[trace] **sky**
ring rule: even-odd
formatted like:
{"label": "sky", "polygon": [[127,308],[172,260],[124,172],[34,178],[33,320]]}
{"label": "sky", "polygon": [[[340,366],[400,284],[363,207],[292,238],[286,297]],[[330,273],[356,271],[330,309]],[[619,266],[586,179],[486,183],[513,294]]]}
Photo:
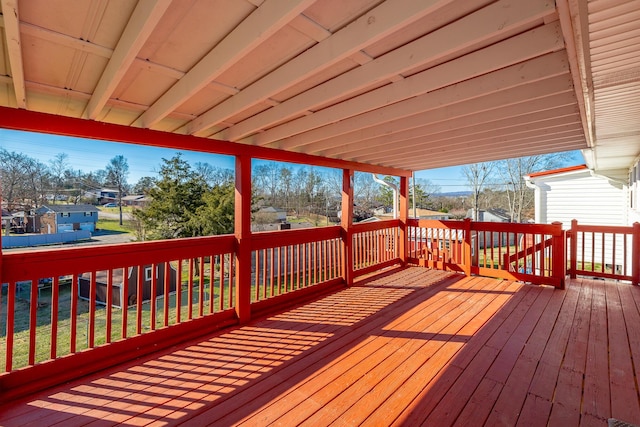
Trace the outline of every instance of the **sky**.
{"label": "sky", "polygon": [[[169,159],[176,154],[176,150],[120,143],[116,143],[59,136],[0,129],[0,147],[10,151],[21,152],[47,165],[60,153],[68,154],[68,162],[72,169],[88,172],[104,169],[114,156],[123,155],[127,160],[129,167],[128,183],[134,184],[143,176],[155,177],[160,167],[163,158]],[[444,193],[468,190],[461,166],[418,171],[414,174],[417,179],[426,179],[440,188],[440,192]],[[183,159],[192,164],[199,162],[205,162],[217,167],[234,169],[234,160],[232,156],[226,156],[180,150],[183,155]],[[564,166],[570,166],[584,164],[584,160],[580,151],[571,152],[568,160]]]}

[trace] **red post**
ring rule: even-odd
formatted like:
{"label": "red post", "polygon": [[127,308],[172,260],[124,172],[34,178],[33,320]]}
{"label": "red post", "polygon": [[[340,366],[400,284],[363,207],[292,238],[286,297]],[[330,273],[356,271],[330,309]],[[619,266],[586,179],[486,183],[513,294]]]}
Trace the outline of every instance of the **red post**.
{"label": "red post", "polygon": [[640,223],[634,221],[633,226],[632,247],[632,284],[637,286],[640,282]]}
{"label": "red post", "polygon": [[464,219],[463,234],[464,241],[463,246],[463,270],[466,276],[471,276],[472,260],[472,238],[471,227],[472,221],[468,218]]}
{"label": "red post", "polygon": [[576,279],[577,263],[577,251],[578,229],[577,231],[578,222],[575,218],[571,222],[571,228],[568,236],[570,239],[569,261],[570,265],[569,270],[569,274],[571,279]]}
{"label": "red post", "polygon": [[342,268],[344,279],[347,285],[353,284],[354,269],[353,260],[353,235],[352,231],[353,219],[353,181],[354,171],[350,169],[343,169],[342,201],[341,208],[341,216],[342,238],[344,251],[343,262],[343,268]]}
{"label": "red post", "polygon": [[251,158],[247,156],[236,156],[235,167],[235,225],[234,230],[236,241],[236,250],[235,254],[236,264],[236,272],[235,283],[236,289],[235,310],[240,323],[245,323],[249,321],[251,317],[250,307],[251,299]]}
{"label": "red post", "polygon": [[399,256],[403,266],[407,265],[408,255],[408,195],[409,189],[407,177],[400,177],[399,200],[399,214],[398,216],[400,221],[399,234]]}
{"label": "red post", "polygon": [[556,229],[554,232],[552,239],[552,277],[559,279],[559,283],[556,287],[561,290],[565,289],[566,264],[567,266],[566,257],[566,249],[565,245],[566,241],[566,233],[562,228],[562,222],[553,222],[552,224]]}

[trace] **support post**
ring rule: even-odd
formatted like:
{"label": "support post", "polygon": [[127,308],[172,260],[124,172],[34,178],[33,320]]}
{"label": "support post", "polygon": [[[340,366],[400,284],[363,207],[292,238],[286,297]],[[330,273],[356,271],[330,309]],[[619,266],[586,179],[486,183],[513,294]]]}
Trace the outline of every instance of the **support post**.
{"label": "support post", "polygon": [[242,155],[235,158],[235,208],[234,230],[236,241],[236,249],[235,254],[236,264],[235,285],[236,289],[235,298],[235,310],[240,323],[247,323],[251,318],[251,224],[251,157]]}
{"label": "support post", "polygon": [[634,222],[632,226],[633,227],[632,246],[632,284],[637,286],[640,282],[640,223]]}
{"label": "support post", "polygon": [[467,277],[471,276],[472,260],[472,239],[471,226],[472,222],[470,218],[464,219],[463,236],[464,240],[463,249],[463,271]]}
{"label": "support post", "polygon": [[577,251],[578,229],[577,231],[578,222],[575,218],[571,222],[571,227],[569,235],[570,239],[569,254],[569,261],[570,265],[569,270],[569,274],[571,279],[575,279],[577,276]]}
{"label": "support post", "polygon": [[553,222],[552,224],[556,229],[554,232],[552,239],[552,276],[560,281],[556,288],[563,290],[565,289],[565,284],[567,264],[566,255],[566,233],[562,228],[562,222]]}
{"label": "support post", "polygon": [[343,169],[342,197],[341,210],[341,221],[343,248],[344,252],[343,261],[343,276],[345,283],[349,286],[353,284],[354,273],[353,256],[353,235],[352,231],[353,219],[353,203],[354,199],[353,192],[353,181],[354,171],[351,169]]}
{"label": "support post", "polygon": [[403,267],[406,266],[408,258],[408,204],[409,181],[407,177],[400,177],[399,200],[399,213],[398,217],[400,222],[399,231],[399,256]]}

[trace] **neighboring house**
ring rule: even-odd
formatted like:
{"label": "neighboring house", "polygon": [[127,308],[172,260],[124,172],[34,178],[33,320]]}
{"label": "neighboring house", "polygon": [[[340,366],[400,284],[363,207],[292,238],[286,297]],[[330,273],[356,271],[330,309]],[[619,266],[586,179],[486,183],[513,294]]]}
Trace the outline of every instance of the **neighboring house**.
{"label": "neighboring house", "polygon": [[87,230],[91,232],[95,231],[98,218],[98,210],[95,206],[83,204],[77,205],[44,205],[36,210],[36,218],[37,230],[42,234],[47,234],[58,233],[77,230]]}
{"label": "neighboring house", "polygon": [[[451,214],[442,212],[425,209],[416,209],[415,213],[418,219],[446,220],[450,219],[452,215]],[[409,212],[409,216],[413,216],[414,211],[410,207]]]}
{"label": "neighboring house", "polygon": [[[623,226],[630,224],[629,188],[627,184],[616,179],[595,174],[585,165],[581,165],[531,174],[524,177],[528,186],[535,189],[535,223],[548,223],[561,222],[564,229],[569,229],[574,218],[580,225]],[[612,242],[610,236],[606,237],[605,242],[597,236],[585,234],[584,238],[586,247],[595,247],[595,253],[603,253],[607,264],[613,264]],[[624,259],[624,245],[617,245],[615,259],[620,260]],[[592,262],[592,253],[588,252],[578,255],[587,262]],[[579,252],[584,245],[579,237],[577,245]],[[631,240],[628,241],[627,254],[631,254]],[[619,272],[623,266],[616,262],[616,268]]]}
{"label": "neighboring house", "polygon": [[[103,188],[98,191],[95,194],[97,201],[100,205],[112,202],[118,202],[119,191],[116,189]],[[123,193],[123,197],[125,196]]]}
{"label": "neighboring house", "polygon": [[262,207],[257,213],[264,216],[269,218],[273,223],[284,222],[286,221],[286,211],[282,209],[271,207]]}
{"label": "neighboring house", "polygon": [[629,224],[628,199],[628,187],[625,183],[595,174],[584,165],[576,166],[530,174],[524,177],[528,186],[535,190],[535,223],[549,224],[555,222],[562,222],[563,228],[569,229],[571,225],[571,220],[576,219],[580,224],[591,225],[604,225],[621,226]]}
{"label": "neighboring house", "polygon": [[150,200],[147,196],[143,195],[127,195],[122,198],[122,205],[125,206],[138,206],[136,207],[146,206]]}
{"label": "neighboring house", "polygon": [[[510,217],[509,213],[502,209],[495,208],[497,209],[478,210],[478,222],[510,222]],[[466,218],[473,218],[473,209],[469,209],[467,212]]]}
{"label": "neighboring house", "polygon": [[[122,307],[122,301],[126,301],[126,306],[131,306],[137,304],[138,290],[138,266],[127,268],[127,295],[124,295],[124,285],[123,269],[114,269],[112,273],[112,306],[118,307]],[[169,262],[169,277],[165,280],[165,270],[164,263],[155,264],[156,272],[156,296],[164,296],[165,283],[168,283],[167,294],[175,292],[177,288],[177,272],[175,267]],[[99,271],[96,276],[95,296],[98,303],[107,305],[107,295],[108,271]],[[152,280],[152,265],[144,265],[142,273],[142,301],[150,301],[152,294],[151,290]],[[88,300],[90,296],[90,283],[91,278],[89,274],[83,274],[79,278],[78,296],[83,299]]]}

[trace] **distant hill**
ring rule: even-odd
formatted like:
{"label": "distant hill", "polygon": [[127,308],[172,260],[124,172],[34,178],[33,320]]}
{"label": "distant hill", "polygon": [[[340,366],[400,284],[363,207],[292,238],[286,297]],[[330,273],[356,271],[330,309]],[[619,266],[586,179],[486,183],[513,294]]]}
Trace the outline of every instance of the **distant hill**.
{"label": "distant hill", "polygon": [[439,193],[435,194],[435,196],[442,197],[459,197],[468,196],[472,194],[472,192],[470,191],[456,191],[458,192],[453,192]]}

